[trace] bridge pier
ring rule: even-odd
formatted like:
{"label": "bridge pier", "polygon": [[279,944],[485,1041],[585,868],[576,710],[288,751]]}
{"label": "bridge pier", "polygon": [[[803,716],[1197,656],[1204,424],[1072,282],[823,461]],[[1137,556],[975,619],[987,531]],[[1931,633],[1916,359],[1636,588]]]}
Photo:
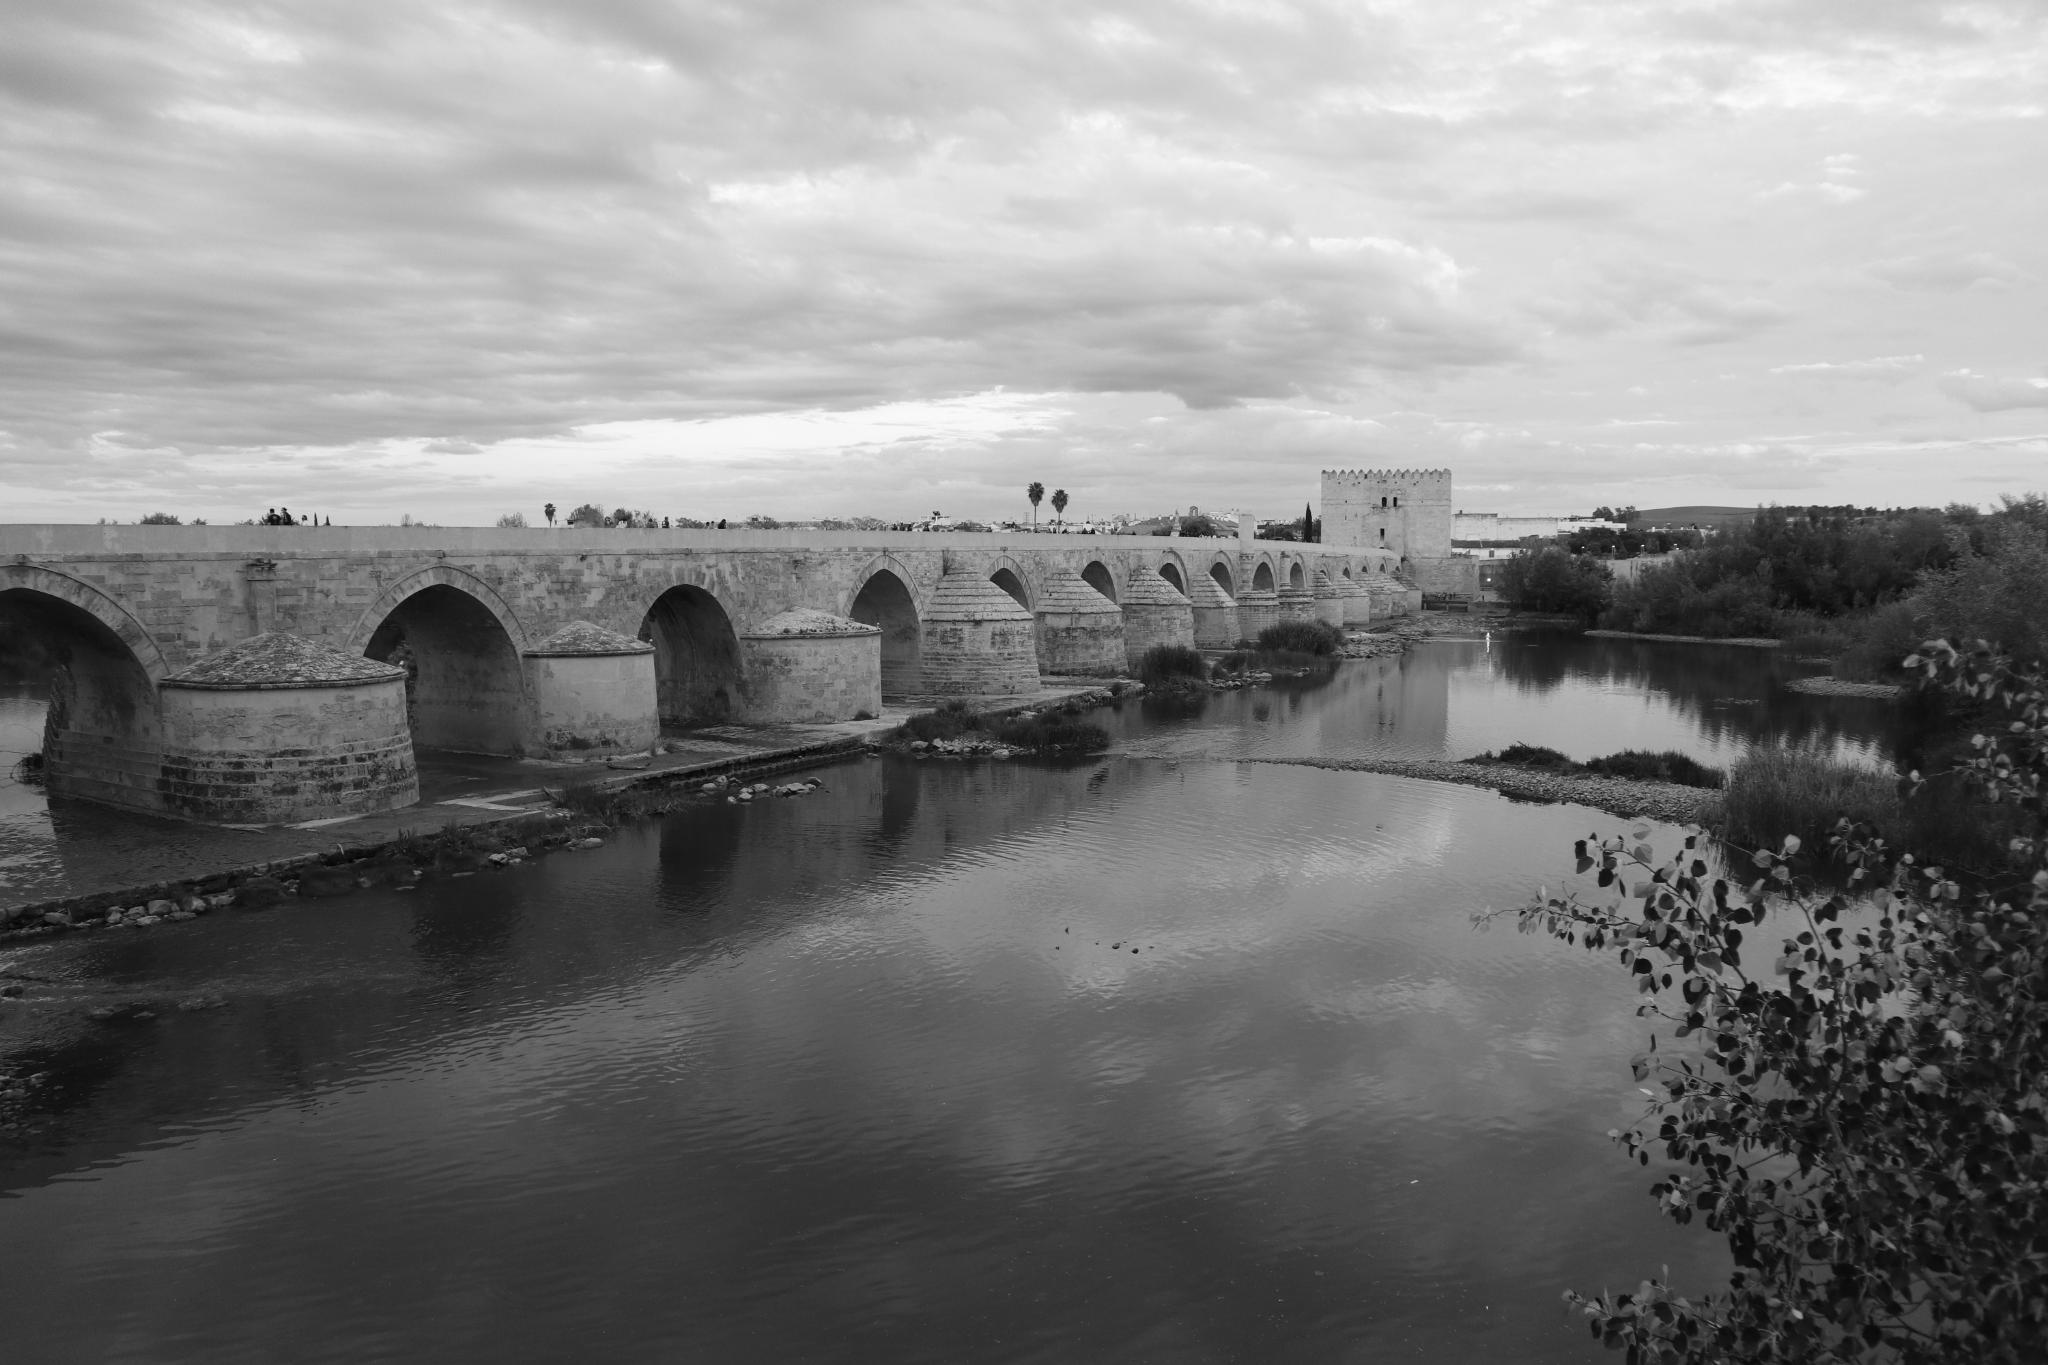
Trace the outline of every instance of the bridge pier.
{"label": "bridge pier", "polygon": [[1290,622],[1305,622],[1315,619],[1315,608],[1313,595],[1307,588],[1293,584],[1278,589],[1277,596],[1278,619]]}
{"label": "bridge pier", "polygon": [[1239,622],[1238,604],[1212,575],[1199,573],[1192,578],[1190,597],[1193,637],[1197,647],[1207,649],[1229,649],[1243,637]]}
{"label": "bridge pier", "polygon": [[1192,604],[1153,569],[1140,565],[1131,570],[1126,582],[1122,605],[1127,661],[1134,673],[1148,649],[1160,645],[1193,647],[1195,643]]}
{"label": "bridge pier", "polygon": [[1344,603],[1341,591],[1326,569],[1318,568],[1315,572],[1313,582],[1313,619],[1341,628],[1344,623]]}
{"label": "bridge pier", "polygon": [[406,671],[283,632],[256,635],[165,679],[162,685],[163,744],[158,789],[166,813],[217,823],[283,823],[357,815],[409,806],[418,800],[417,774],[406,711]]}
{"label": "bridge pier", "polygon": [[1064,676],[1121,676],[1125,666],[1124,614],[1120,607],[1072,571],[1057,571],[1047,576],[1040,589],[1036,621],[1037,651],[1041,674]]}
{"label": "bridge pier", "polygon": [[1034,695],[1041,687],[1034,633],[1035,617],[998,586],[976,572],[947,571],[933,589],[921,626],[921,687],[928,696],[984,698]]}
{"label": "bridge pier", "polygon": [[1244,638],[1256,641],[1259,634],[1267,627],[1278,623],[1280,616],[1277,592],[1271,589],[1254,586],[1238,595],[1239,619]]}
{"label": "bridge pier", "polygon": [[650,751],[659,737],[654,645],[582,621],[572,622],[523,652],[527,686],[532,699],[533,719],[527,750],[529,755],[554,759],[584,759]]}
{"label": "bridge pier", "polygon": [[740,634],[743,682],[740,721],[752,724],[832,723],[880,716],[882,706],[883,628],[801,607],[780,613]]}

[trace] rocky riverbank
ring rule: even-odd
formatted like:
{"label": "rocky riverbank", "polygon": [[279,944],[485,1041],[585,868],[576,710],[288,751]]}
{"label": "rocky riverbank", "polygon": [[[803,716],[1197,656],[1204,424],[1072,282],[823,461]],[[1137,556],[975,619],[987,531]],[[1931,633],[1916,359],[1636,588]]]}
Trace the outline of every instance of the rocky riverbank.
{"label": "rocky riverbank", "polygon": [[1813,676],[1794,680],[1786,684],[1788,690],[1811,695],[1890,699],[1903,695],[1905,689],[1897,684],[1849,681],[1827,676]]}
{"label": "rocky riverbank", "polygon": [[1674,824],[1708,824],[1717,811],[1721,800],[1716,791],[1680,785],[1592,775],[1566,775],[1507,764],[1413,759],[1360,760],[1311,758],[1261,758],[1248,761],[1377,773],[1488,788],[1519,799],[1582,804],[1625,818],[1646,818]]}
{"label": "rocky riverbank", "polygon": [[1673,643],[1692,643],[1774,649],[1782,647],[1783,641],[1762,637],[1709,637],[1690,635],[1632,632],[1602,629],[1595,629],[1584,632],[1589,636]]}

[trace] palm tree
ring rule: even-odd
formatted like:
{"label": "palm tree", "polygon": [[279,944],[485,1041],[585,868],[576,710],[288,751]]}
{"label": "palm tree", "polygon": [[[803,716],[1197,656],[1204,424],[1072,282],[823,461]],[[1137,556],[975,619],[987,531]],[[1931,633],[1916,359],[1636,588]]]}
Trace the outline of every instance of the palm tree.
{"label": "palm tree", "polygon": [[1056,489],[1051,496],[1051,501],[1057,516],[1061,516],[1068,504],[1069,500],[1067,492],[1063,489]]}
{"label": "palm tree", "polygon": [[1036,515],[1038,507],[1045,495],[1045,488],[1042,482],[1033,480],[1027,487],[1026,495],[1032,507],[1032,517],[1034,529],[1036,522]]}

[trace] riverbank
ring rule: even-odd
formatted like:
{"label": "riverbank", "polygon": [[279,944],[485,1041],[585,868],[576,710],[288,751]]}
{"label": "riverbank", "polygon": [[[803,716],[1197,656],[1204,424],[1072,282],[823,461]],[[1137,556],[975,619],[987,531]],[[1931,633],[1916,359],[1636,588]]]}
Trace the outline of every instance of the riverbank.
{"label": "riverbank", "polygon": [[[706,783],[720,782],[722,791],[766,776],[831,762],[862,751],[925,705],[892,703],[879,718],[825,725],[755,729],[721,726],[670,737],[660,753],[604,764],[536,764],[513,760],[453,759],[427,799],[412,807],[345,820],[272,827],[218,827],[132,816],[145,840],[186,841],[184,851],[133,859],[101,858],[69,872],[74,885],[55,894],[19,895],[0,889],[0,945],[27,936],[105,925],[111,910],[127,923],[204,913],[235,903],[243,887],[297,882],[312,868],[369,867],[397,851],[433,859],[440,848],[454,848],[461,871],[484,870],[490,852],[525,845],[550,849],[596,831],[594,822],[610,811],[653,810],[665,799],[690,800]],[[1104,690],[1094,680],[1058,679],[1043,692],[993,709],[1012,712],[1100,696]]]}
{"label": "riverbank", "polygon": [[1848,681],[1824,675],[1795,679],[1785,685],[1790,691],[1811,695],[1852,697],[1889,700],[1903,695],[1906,689],[1898,684]]}
{"label": "riverbank", "polygon": [[1631,639],[1665,643],[1680,643],[1721,645],[1750,648],[1781,648],[1784,642],[1778,639],[1762,637],[1712,637],[1688,635],[1634,632],[1603,629],[1592,629],[1585,632],[1588,636],[1604,638]]}
{"label": "riverbank", "polygon": [[1245,759],[1250,762],[1376,773],[1491,789],[1517,799],[1586,805],[1623,818],[1646,818],[1674,824],[1709,824],[1720,807],[1717,791],[1665,783],[1588,775],[1566,775],[1507,764],[1415,759],[1343,759],[1278,757]]}

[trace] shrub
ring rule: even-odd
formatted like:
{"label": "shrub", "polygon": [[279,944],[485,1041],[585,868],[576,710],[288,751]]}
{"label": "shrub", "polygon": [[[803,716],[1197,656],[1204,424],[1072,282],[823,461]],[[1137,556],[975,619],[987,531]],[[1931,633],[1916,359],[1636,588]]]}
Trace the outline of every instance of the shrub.
{"label": "shrub", "polygon": [[1302,621],[1281,621],[1260,631],[1256,643],[1260,650],[1273,653],[1286,652],[1322,657],[1335,656],[1341,649],[1345,640],[1342,631],[1326,622],[1318,620]]}
{"label": "shrub", "polygon": [[[1862,822],[1837,820],[1823,845],[1843,872],[1836,891],[1805,876],[1798,835],[1774,836],[1722,877],[1688,836],[1681,851],[1656,852],[1648,829],[1577,842],[1577,870],[1598,882],[1558,897],[1543,891],[1517,913],[1521,928],[1616,956],[1658,1031],[1630,1065],[1652,1103],[1643,1117],[1609,1134],[1633,1160],[1664,1167],[1650,1189],[1666,1216],[1724,1233],[1733,1268],[1724,1291],[1686,1298],[1655,1277],[1628,1292],[1565,1293],[1598,1340],[1635,1360],[1701,1365],[1831,1362],[2020,1362],[2048,1358],[2048,1283],[2039,1272],[2041,1229],[2048,1224],[2048,1127],[2042,1120],[2048,1056],[2048,829],[2042,806],[2048,759],[2048,680],[1985,648],[1966,655],[1941,643],[1915,661],[1936,687],[2002,711],[1952,775],[1984,808],[2021,811],[2006,874],[1977,886],[1955,876],[1944,848],[1917,862]],[[1868,776],[1803,755],[1809,799],[1883,799],[1859,785]],[[1731,773],[1730,803],[1776,760],[1767,752]]]}
{"label": "shrub", "polygon": [[1465,761],[1470,762],[1495,762],[1512,765],[1570,770],[1578,766],[1563,753],[1547,747],[1529,745],[1519,742],[1508,745],[1497,753],[1490,751]]}
{"label": "shrub", "polygon": [[1586,771],[1600,775],[1669,783],[1701,788],[1720,788],[1725,776],[1720,770],[1700,763],[1687,754],[1673,750],[1658,752],[1627,750],[1588,761],[1584,766]]}
{"label": "shrub", "polygon": [[1897,662],[1907,655],[1928,633],[1918,625],[1919,611],[1907,601],[1883,605],[1849,626],[1848,637],[1831,666],[1833,677],[1854,681],[1896,681],[1904,675]]}
{"label": "shrub", "polygon": [[499,516],[496,523],[498,528],[517,529],[525,528],[529,525],[522,512],[513,511]]}
{"label": "shrub", "polygon": [[143,525],[169,525],[174,526],[182,524],[178,515],[165,512],[153,512],[140,517],[138,524]]}
{"label": "shrub", "polygon": [[957,738],[963,734],[981,728],[981,717],[964,701],[955,699],[944,702],[934,710],[914,714],[906,719],[897,732],[902,739],[931,741]]}
{"label": "shrub", "polygon": [[1155,645],[1147,650],[1141,658],[1137,672],[1139,679],[1149,687],[1172,683],[1181,680],[1203,681],[1207,675],[1207,669],[1199,652],[1189,646],[1171,645]]}
{"label": "shrub", "polygon": [[1561,547],[1552,545],[1530,552],[1519,552],[1501,564],[1498,585],[1503,601],[1516,610],[1573,615],[1589,622],[1597,617],[1610,598],[1611,571],[1592,556],[1573,555]]}
{"label": "shrub", "polygon": [[1110,742],[1108,734],[1101,726],[1057,713],[1042,713],[1029,719],[1012,718],[999,723],[995,730],[995,738],[1010,746],[1041,752],[1076,754],[1093,754],[1106,749]]}
{"label": "shrub", "polygon": [[1889,839],[1903,833],[1903,813],[1895,777],[1803,750],[1773,746],[1753,749],[1734,764],[1725,785],[1723,838],[1747,846],[1776,843],[1788,834],[1817,843],[1840,816],[1867,824]]}

